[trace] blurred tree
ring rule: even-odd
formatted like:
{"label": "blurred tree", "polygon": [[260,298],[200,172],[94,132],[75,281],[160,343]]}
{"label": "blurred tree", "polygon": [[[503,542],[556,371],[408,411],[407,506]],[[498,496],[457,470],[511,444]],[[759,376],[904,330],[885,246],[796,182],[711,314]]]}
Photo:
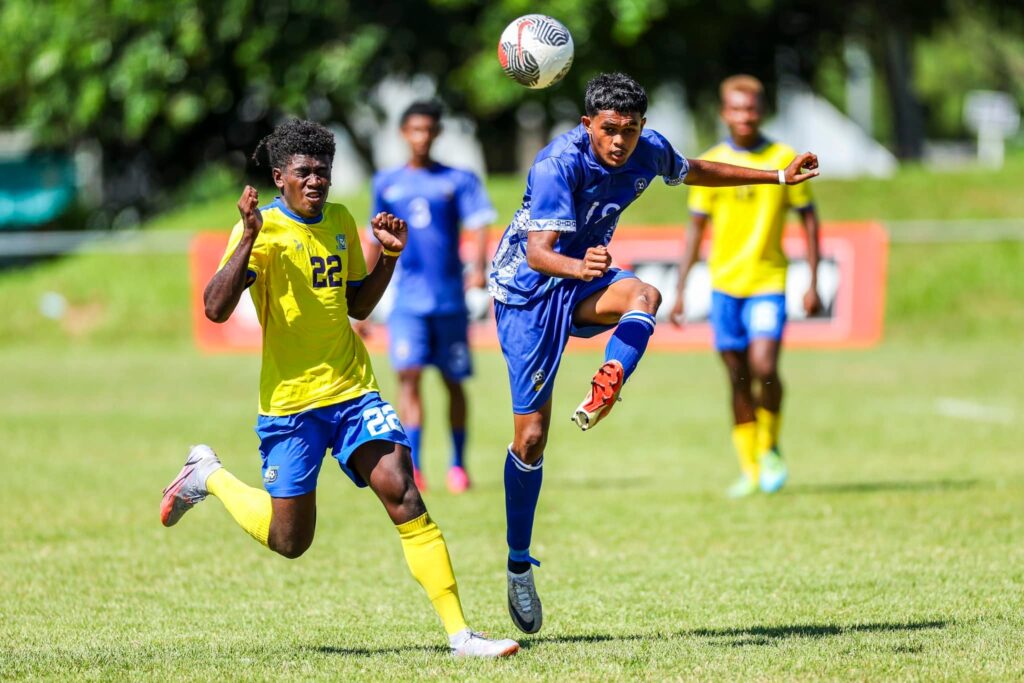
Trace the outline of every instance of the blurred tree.
{"label": "blurred tree", "polygon": [[[524,100],[540,102],[553,117],[578,114],[585,81],[601,70],[624,70],[649,86],[669,80],[683,81],[696,104],[711,107],[720,78],[738,71],[754,72],[773,89],[781,72],[811,80],[824,55],[839,55],[845,36],[854,35],[870,46],[888,81],[897,148],[911,156],[919,152],[925,126],[912,83],[912,38],[947,25],[962,0],[854,0],[844,3],[823,3],[818,0],[598,0],[548,0],[541,9],[563,21],[573,31],[577,63],[563,84],[539,93],[521,88],[502,75],[494,52],[498,35],[510,19],[538,8],[528,0],[377,0],[373,2],[298,0],[59,0],[3,0],[0,11],[0,127],[30,127],[44,146],[65,146],[91,138],[103,145],[108,173],[122,181],[109,186],[130,187],[125,203],[152,196],[154,188],[173,187],[210,161],[242,157],[281,115],[292,114],[338,123],[349,131],[363,159],[370,160],[373,141],[368,132],[357,130],[357,112],[373,111],[368,94],[385,75],[423,73],[436,77],[441,94],[453,108],[477,116],[491,168],[507,171],[514,165],[515,107]],[[1024,14],[1020,0],[977,0],[971,5],[1018,18]],[[1007,55],[1020,55],[1009,36],[1004,42]]]}

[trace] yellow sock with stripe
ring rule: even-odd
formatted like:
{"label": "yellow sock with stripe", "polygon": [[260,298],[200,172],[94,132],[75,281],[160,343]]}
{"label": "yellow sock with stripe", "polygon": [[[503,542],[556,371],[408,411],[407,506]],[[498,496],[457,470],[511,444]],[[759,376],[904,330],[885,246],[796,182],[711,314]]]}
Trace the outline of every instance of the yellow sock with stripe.
{"label": "yellow sock with stripe", "polygon": [[757,451],[758,455],[777,448],[778,444],[781,420],[781,414],[761,408],[756,409],[757,433]]}
{"label": "yellow sock with stripe", "polygon": [[735,447],[742,472],[751,480],[757,481],[759,475],[757,442],[758,432],[758,422],[748,422],[735,425],[732,431],[732,440]]}
{"label": "yellow sock with stripe", "polygon": [[467,628],[460,600],[456,581],[445,541],[439,528],[425,512],[421,517],[395,526],[399,533],[406,561],[413,576],[426,592],[441,620],[449,637]]}
{"label": "yellow sock with stripe", "polygon": [[224,468],[219,468],[208,477],[206,484],[207,490],[221,501],[238,524],[251,536],[263,545],[268,547],[269,530],[272,516],[272,504],[270,495],[265,490],[252,487],[240,481]]}

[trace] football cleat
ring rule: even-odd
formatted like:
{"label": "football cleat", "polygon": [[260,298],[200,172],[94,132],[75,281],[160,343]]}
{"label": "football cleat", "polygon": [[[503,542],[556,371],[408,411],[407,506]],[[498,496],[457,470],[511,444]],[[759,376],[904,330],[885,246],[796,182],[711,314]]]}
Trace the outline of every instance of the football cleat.
{"label": "football cleat", "polygon": [[169,485],[164,489],[161,504],[161,522],[166,527],[174,526],[182,516],[196,504],[205,499],[208,494],[205,484],[210,474],[223,466],[212,449],[205,445],[198,445],[191,448],[183,467]]}
{"label": "football cleat", "polygon": [[510,616],[515,626],[524,633],[531,634],[538,632],[542,625],[542,605],[536,591],[532,566],[524,573],[520,575],[507,570],[508,594],[508,607]]}
{"label": "football cleat", "polygon": [[467,473],[463,467],[459,466],[454,466],[449,469],[447,476],[447,486],[449,491],[453,494],[460,494],[469,489],[471,484]]}
{"label": "football cleat", "polygon": [[581,430],[586,431],[594,426],[610,413],[616,402],[620,400],[619,396],[624,383],[624,371],[622,365],[618,361],[612,360],[604,363],[594,376],[591,383],[591,389],[584,401],[579,405],[571,418]]}
{"label": "football cleat", "polygon": [[771,494],[781,490],[788,478],[788,468],[777,449],[773,449],[761,454],[759,461],[760,474],[759,481],[760,487],[763,492]]}
{"label": "football cleat", "polygon": [[449,640],[452,655],[458,657],[495,658],[512,656],[518,652],[520,647],[516,641],[509,639],[488,639],[483,634],[472,631],[467,628],[451,636]]}
{"label": "football cleat", "polygon": [[757,478],[752,478],[744,473],[733,484],[729,486],[726,492],[727,498],[736,499],[746,497],[759,491],[759,482]]}

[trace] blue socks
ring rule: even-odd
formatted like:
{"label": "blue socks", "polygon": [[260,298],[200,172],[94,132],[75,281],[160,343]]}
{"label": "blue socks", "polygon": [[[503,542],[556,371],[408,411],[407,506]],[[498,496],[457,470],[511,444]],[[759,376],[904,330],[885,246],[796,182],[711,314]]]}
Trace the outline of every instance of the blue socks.
{"label": "blue socks", "polygon": [[452,454],[451,467],[465,467],[463,462],[466,438],[466,434],[465,430],[452,430],[452,443],[453,449]]}
{"label": "blue socks", "polygon": [[420,469],[420,455],[421,433],[421,426],[416,426],[414,427],[405,427],[405,432],[411,444],[410,450],[414,468],[418,470]]}
{"label": "blue socks", "polygon": [[654,332],[656,322],[653,315],[639,310],[631,310],[624,314],[612,335],[606,347],[605,361],[616,360],[622,364],[624,371],[624,379],[628,379],[636,368],[648,344],[649,339]]}
{"label": "blue socks", "polygon": [[504,474],[507,529],[507,540],[509,548],[509,569],[516,573],[524,573],[531,563],[539,567],[539,562],[530,557],[529,552],[535,513],[543,477],[543,456],[533,466],[525,463],[508,450]]}

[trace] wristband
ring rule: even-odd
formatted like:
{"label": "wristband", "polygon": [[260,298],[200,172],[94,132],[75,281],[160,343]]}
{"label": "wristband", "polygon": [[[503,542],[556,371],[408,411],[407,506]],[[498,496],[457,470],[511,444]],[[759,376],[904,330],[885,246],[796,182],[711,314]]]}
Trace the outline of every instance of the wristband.
{"label": "wristband", "polygon": [[391,251],[387,249],[382,247],[382,255],[389,257],[398,257],[401,252],[399,251]]}
{"label": "wristband", "polygon": [[786,185],[787,183],[785,177],[785,169],[778,169],[778,183],[781,185]]}

